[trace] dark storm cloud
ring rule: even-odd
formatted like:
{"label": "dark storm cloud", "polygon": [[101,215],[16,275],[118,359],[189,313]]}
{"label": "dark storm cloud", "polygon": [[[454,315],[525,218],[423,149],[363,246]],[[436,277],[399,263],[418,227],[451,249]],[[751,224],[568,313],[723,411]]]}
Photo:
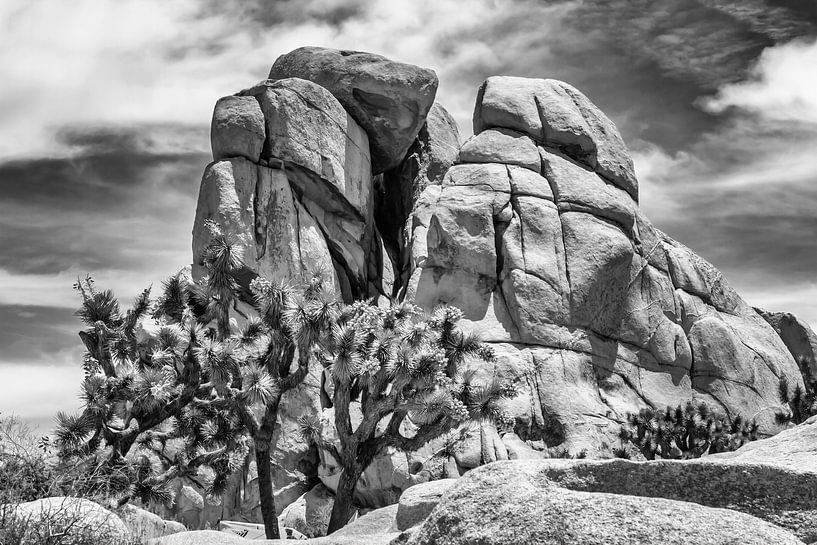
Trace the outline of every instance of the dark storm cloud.
{"label": "dark storm cloud", "polygon": [[[74,315],[74,311],[66,308],[54,307],[7,305],[0,305],[0,322],[4,326],[0,330],[0,344],[3,348],[3,361],[51,365],[64,363],[64,358],[82,354],[81,342],[78,337],[78,331],[83,327],[81,323]],[[77,358],[77,365],[82,361]]]}
{"label": "dark storm cloud", "polygon": [[260,28],[272,28],[283,25],[294,26],[311,22],[326,23],[337,27],[350,20],[361,16],[365,9],[366,4],[365,0],[265,0],[235,1],[213,0],[202,3],[200,14],[205,17],[211,17],[214,13],[227,15],[232,19],[241,20],[251,27]]}
{"label": "dark storm cloud", "polygon": [[[69,158],[14,161],[0,164],[0,243],[0,268],[12,273],[35,274],[57,273],[71,268],[92,271],[108,268],[138,270],[144,269],[151,256],[168,251],[168,242],[177,250],[183,249],[171,243],[175,239],[185,240],[184,232],[189,231],[198,185],[196,181],[209,157],[198,151],[173,151],[173,145],[167,144],[163,151],[153,150],[158,144],[148,133],[164,131],[153,128],[119,130],[110,127],[98,130],[74,129],[62,131],[62,140],[83,154]],[[180,266],[184,264],[184,253],[179,253]]]}

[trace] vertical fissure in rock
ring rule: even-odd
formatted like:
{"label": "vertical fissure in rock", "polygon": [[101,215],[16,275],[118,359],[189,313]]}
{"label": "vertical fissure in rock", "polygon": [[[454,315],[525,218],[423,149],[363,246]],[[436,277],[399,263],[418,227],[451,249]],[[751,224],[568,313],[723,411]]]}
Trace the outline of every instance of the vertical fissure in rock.
{"label": "vertical fissure in rock", "polygon": [[544,160],[540,152],[540,176],[545,179],[549,186],[553,195],[554,201],[559,222],[560,236],[562,243],[562,250],[564,262],[565,280],[567,288],[567,304],[568,312],[572,307],[572,287],[568,259],[568,252],[565,237],[564,223],[562,219],[562,212],[559,207],[560,197],[559,189],[557,184],[546,176],[544,164]]}
{"label": "vertical fissure in rock", "polygon": [[267,243],[268,229],[268,221],[273,208],[271,189],[268,176],[264,176],[263,170],[265,167],[256,165],[256,180],[255,193],[253,201],[254,217],[254,238],[256,246],[256,260],[259,261],[265,256]]}
{"label": "vertical fissure in rock", "polygon": [[408,260],[403,258],[408,250],[406,243],[410,237],[406,236],[405,229],[415,201],[415,186],[420,175],[419,150],[419,141],[415,140],[403,161],[398,166],[375,177],[373,181],[374,220],[395,273],[395,285],[405,286],[410,271],[405,270]]}

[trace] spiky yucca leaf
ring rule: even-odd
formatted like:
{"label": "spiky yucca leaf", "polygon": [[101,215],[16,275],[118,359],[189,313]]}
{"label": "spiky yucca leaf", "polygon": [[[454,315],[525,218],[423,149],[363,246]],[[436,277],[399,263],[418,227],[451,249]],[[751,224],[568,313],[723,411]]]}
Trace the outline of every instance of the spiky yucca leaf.
{"label": "spiky yucca leaf", "polygon": [[448,415],[452,402],[450,394],[446,391],[441,389],[437,389],[424,393],[411,403],[411,408],[410,415],[413,422],[420,425],[430,424],[442,415]]}
{"label": "spiky yucca leaf", "polygon": [[85,323],[92,326],[98,322],[102,322],[109,327],[116,327],[122,323],[119,304],[111,290],[107,290],[100,292],[94,292],[84,299],[83,303],[79,310],[75,313],[78,318]]}
{"label": "spiky yucca leaf", "polygon": [[239,334],[239,343],[243,346],[250,346],[259,341],[265,333],[266,329],[262,321],[256,317],[251,317],[246,323]]}
{"label": "spiky yucca leaf", "polygon": [[88,375],[83,382],[80,397],[85,407],[91,415],[100,415],[105,411],[106,393],[105,387],[106,385],[106,380],[104,376],[98,375]]}
{"label": "spiky yucca leaf", "polygon": [[147,315],[150,309],[151,303],[150,297],[151,291],[151,287],[148,287],[141,292],[135,299],[132,308],[127,312],[125,320],[125,330],[127,334],[131,334],[139,319]]}
{"label": "spiky yucca leaf", "polygon": [[318,444],[321,438],[321,425],[320,416],[315,413],[308,413],[299,417],[297,422],[298,426],[298,433],[301,438],[308,443],[313,445]]}
{"label": "spiky yucca leaf", "polygon": [[95,428],[95,423],[85,412],[79,415],[71,414],[59,411],[56,416],[57,424],[55,434],[59,447],[66,451],[72,451],[79,447],[89,434],[93,432]]}
{"label": "spiky yucca leaf", "polygon": [[355,329],[345,325],[340,326],[336,326],[332,333],[333,342],[335,349],[335,356],[332,366],[332,375],[338,380],[343,383],[347,383],[355,376],[359,373],[360,366],[363,358],[359,351],[359,340]]}
{"label": "spiky yucca leaf", "polygon": [[207,374],[209,378],[217,388],[223,388],[231,382],[235,366],[232,357],[232,350],[229,344],[216,341],[213,339],[206,338],[201,340],[199,346],[194,348],[194,353],[202,368]]}
{"label": "spiky yucca leaf", "polygon": [[244,368],[242,375],[242,389],[240,395],[243,400],[250,405],[255,405],[266,406],[275,396],[279,395],[279,389],[274,380],[265,369],[252,362]]}
{"label": "spiky yucca leaf", "polygon": [[154,318],[162,317],[166,317],[176,322],[180,322],[185,312],[188,308],[188,304],[187,279],[183,277],[181,273],[179,273],[162,281],[162,293],[157,302],[153,314]]}

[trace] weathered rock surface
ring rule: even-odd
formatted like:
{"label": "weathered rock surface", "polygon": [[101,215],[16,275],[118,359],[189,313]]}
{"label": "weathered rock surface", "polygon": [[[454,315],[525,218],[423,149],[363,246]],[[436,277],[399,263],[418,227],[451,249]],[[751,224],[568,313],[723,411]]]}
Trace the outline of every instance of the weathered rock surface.
{"label": "weathered rock surface", "polygon": [[638,543],[643,545],[746,544],[798,544],[803,543],[783,529],[746,514],[669,499],[571,490],[559,486],[548,479],[541,462],[516,462],[493,463],[468,473],[447,492],[425,522],[408,538],[409,545],[440,544],[456,544],[559,543],[567,545],[609,545]]}
{"label": "weathered rock surface", "polygon": [[[54,536],[60,535],[63,543],[80,543],[92,538],[114,545],[124,544],[131,539],[131,532],[119,516],[98,504],[89,500],[72,497],[49,497],[13,506],[0,505],[6,520],[13,520],[25,525],[25,532],[20,537],[23,545],[32,545],[51,542]],[[0,528],[0,537],[3,537],[3,528]],[[10,513],[5,510],[11,507]]]}
{"label": "weathered rock surface", "polygon": [[[542,458],[552,449],[600,456],[619,446],[618,431],[627,414],[643,408],[703,402],[724,415],[758,419],[763,433],[775,433],[779,384],[804,385],[797,359],[815,348],[806,325],[761,315],[742,300],[714,266],[652,226],[638,208],[638,187],[629,152],[613,123],[575,88],[556,80],[492,77],[480,88],[474,113],[474,136],[461,145],[456,124],[442,106],[433,102],[437,82],[432,72],[363,53],[304,47],[278,59],[266,81],[218,102],[213,118],[212,137],[215,162],[207,166],[202,182],[193,234],[194,278],[202,276],[200,257],[211,237],[210,221],[236,239],[247,267],[239,281],[246,285],[257,274],[296,282],[319,269],[344,300],[390,297],[411,300],[429,310],[441,303],[462,308],[467,326],[478,330],[496,348],[497,362],[473,369],[485,381],[497,376],[517,381],[522,393],[506,405],[516,424],[510,434],[483,425],[448,460],[431,462],[436,445],[414,456],[391,452],[376,461],[361,481],[357,500],[364,506],[377,507],[392,502],[410,485],[441,476],[453,476],[493,460]],[[331,411],[321,404],[322,378],[317,374],[284,404],[276,456],[279,509],[303,495],[320,479],[330,491],[337,480],[338,465],[324,452],[319,457],[297,438],[295,421],[302,412],[323,413],[325,433],[331,436]],[[197,515],[200,523],[224,513],[258,513],[250,463],[220,505]]]}
{"label": "weathered rock surface", "polygon": [[[560,81],[489,77],[478,96],[474,119],[476,135],[462,146],[456,163],[417,196],[404,236],[410,255],[404,278],[406,295],[428,310],[441,303],[457,306],[487,341],[494,343],[500,360],[493,372],[520,382],[524,394],[508,406],[518,422],[514,430],[522,441],[543,441],[548,446],[561,445],[573,453],[608,451],[618,444],[618,423],[644,406],[658,407],[704,401],[723,414],[757,419],[766,434],[779,430],[773,416],[780,407],[777,391],[782,377],[792,385],[803,383],[800,370],[779,334],[731,288],[717,269],[681,244],[654,228],[638,209],[636,181],[627,149],[613,124],[578,91]],[[539,156],[538,169],[531,153],[535,146]]]}
{"label": "weathered rock surface", "polygon": [[809,325],[799,319],[794,314],[783,312],[770,312],[757,309],[761,316],[771,325],[781,338],[792,355],[799,364],[805,380],[807,388],[813,388],[812,382],[817,380],[817,334],[811,329]]}
{"label": "weathered rock surface", "polygon": [[801,424],[783,431],[773,437],[748,443],[734,452],[721,453],[708,457],[707,460],[717,460],[722,463],[747,464],[762,464],[796,472],[817,474],[817,416],[813,416]]}
{"label": "weathered rock surface", "polygon": [[266,139],[264,115],[257,100],[252,97],[229,96],[219,99],[214,110],[211,126],[211,140],[212,154],[215,160],[233,157],[244,157],[254,162],[258,162]]}
{"label": "weathered rock surface", "polygon": [[234,534],[211,530],[198,530],[179,533],[164,537],[147,541],[148,545],[244,545],[252,542]]}
{"label": "weathered rock surface", "polygon": [[[663,460],[638,462],[618,459],[600,461],[596,460],[554,459],[523,462],[524,472],[563,488],[576,491],[671,499],[750,514],[787,530],[807,543],[817,542],[817,428],[817,416],[770,438],[751,442],[734,452],[723,453],[693,460]],[[401,496],[397,516],[398,529],[405,530],[423,520],[441,500],[442,495],[457,484],[457,480],[442,480],[417,485],[409,489]]]}
{"label": "weathered rock surface", "polygon": [[637,184],[632,161],[624,143],[614,124],[580,92],[568,84],[556,80],[495,76],[487,79],[479,89],[474,116],[474,133],[478,134],[484,130],[498,127],[512,129],[526,134],[541,143],[564,150],[566,154],[588,166],[615,185],[626,191],[637,200]]}
{"label": "weathered rock surface", "polygon": [[178,522],[165,520],[155,514],[130,504],[126,504],[115,511],[125,525],[133,538],[144,541],[145,540],[164,536],[186,531],[187,529],[184,525]]}
{"label": "weathered rock surface", "polygon": [[440,501],[442,495],[456,483],[457,479],[442,479],[425,483],[421,483],[407,489],[400,497],[396,515],[396,525],[399,530],[405,530],[420,523],[425,520],[433,509]]}
{"label": "weathered rock surface", "polygon": [[404,297],[406,289],[414,285],[411,276],[420,262],[426,258],[426,245],[427,221],[431,210],[427,208],[421,213],[422,206],[432,206],[436,200],[437,192],[445,174],[458,157],[460,145],[460,138],[457,126],[452,116],[436,102],[430,110],[427,120],[403,162],[396,168],[386,172],[378,181],[375,206],[375,219],[395,268],[395,286],[400,293],[395,294]]}
{"label": "weathered rock surface", "polygon": [[[740,458],[719,459],[715,456],[686,461],[666,460],[639,462],[624,460],[545,460],[531,463],[537,474],[558,486],[578,491],[662,498],[691,502],[710,507],[729,509],[749,514],[786,529],[808,543],[817,540],[817,461],[813,446],[805,465],[799,468],[787,467],[748,453]],[[784,458],[785,450],[778,450]]]}
{"label": "weathered rock surface", "polygon": [[269,79],[300,78],[314,82],[329,90],[368,134],[372,149],[372,170],[376,175],[394,167],[401,162],[423,124],[435,97],[438,81],[435,73],[431,70],[393,61],[378,55],[363,52],[314,47],[302,47],[280,57],[274,62],[269,75]]}
{"label": "weathered rock surface", "polygon": [[334,502],[334,494],[321,483],[317,485],[283,509],[279,519],[280,526],[292,528],[309,537],[316,537],[325,535],[328,527],[329,519]]}

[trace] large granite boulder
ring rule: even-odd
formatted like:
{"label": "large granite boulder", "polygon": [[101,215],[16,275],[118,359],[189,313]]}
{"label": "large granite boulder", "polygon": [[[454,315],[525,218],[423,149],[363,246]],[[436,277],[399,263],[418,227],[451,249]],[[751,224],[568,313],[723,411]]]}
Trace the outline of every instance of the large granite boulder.
{"label": "large granite boulder", "polygon": [[363,52],[314,47],[302,47],[279,57],[273,65],[269,75],[269,79],[300,78],[314,82],[329,90],[368,134],[372,149],[372,170],[376,175],[394,167],[402,161],[423,124],[435,97],[438,81],[435,73],[431,70],[393,61],[378,55]]}
{"label": "large granite boulder", "polygon": [[407,543],[413,545],[444,543],[450,545],[504,545],[510,543],[558,543],[566,545],[628,545],[636,542],[643,545],[778,544],[803,544],[800,540],[782,528],[740,512],[669,499],[597,492],[577,491],[562,487],[549,479],[540,462],[525,462],[515,461],[490,464],[471,471],[448,490],[423,524],[413,531]]}
{"label": "large granite boulder", "polygon": [[511,129],[528,135],[536,141],[562,150],[573,158],[593,169],[611,183],[627,191],[632,197],[637,199],[637,185],[632,160],[616,127],[587,97],[570,85],[558,80],[495,76],[487,79],[479,89],[474,116],[474,133],[478,134],[486,129],[497,128]]}
{"label": "large granite boulder", "polygon": [[[629,153],[613,122],[576,89],[556,80],[492,77],[480,87],[474,114],[474,136],[462,144],[453,118],[434,99],[437,82],[433,72],[364,53],[305,47],[277,59],[268,80],[217,102],[211,133],[214,159],[203,175],[193,234],[193,278],[202,277],[201,254],[215,232],[225,232],[236,240],[247,268],[238,279],[245,286],[256,275],[296,282],[319,270],[343,300],[396,298],[411,300],[429,310],[442,303],[462,308],[466,324],[495,347],[496,362],[471,365],[476,380],[509,379],[519,384],[520,394],[505,407],[514,420],[513,430],[481,425],[447,461],[431,463],[439,444],[414,454],[390,452],[379,458],[361,480],[357,501],[368,507],[381,507],[418,481],[458,474],[493,460],[542,458],[555,451],[605,456],[620,445],[618,430],[627,415],[643,408],[703,402],[729,417],[755,418],[766,435],[780,430],[774,415],[782,408],[777,393],[783,379],[793,388],[804,384],[798,362],[814,347],[806,325],[762,315],[745,303],[714,266],[651,225],[638,206],[638,186]],[[325,435],[331,440],[332,421],[324,379],[317,372],[283,403],[275,457],[279,509],[298,499],[320,480],[331,491],[339,472],[336,461],[298,438],[296,421],[302,413],[323,414]],[[219,503],[196,514],[199,524],[223,514],[239,513],[258,518],[253,466],[250,462]]]}
{"label": "large granite boulder", "polygon": [[[626,460],[544,460],[530,463],[537,469],[537,474],[562,487],[577,491],[592,492],[672,499],[747,513],[788,530],[807,543],[817,541],[817,497],[814,493],[817,488],[817,457],[812,446],[808,462],[799,468],[781,466],[747,455],[735,460],[712,457],[689,461],[667,460],[637,462]],[[782,458],[786,456],[785,448],[778,451]]]}
{"label": "large granite boulder", "polygon": [[764,434],[779,431],[774,415],[781,407],[777,392],[782,378],[793,387],[803,384],[801,372],[781,336],[730,287],[719,271],[689,249],[653,227],[637,206],[637,185],[628,151],[612,122],[576,89],[555,80],[489,77],[478,95],[474,118],[474,136],[462,145],[455,163],[431,183],[406,179],[403,184],[425,187],[416,197],[402,237],[409,254],[401,290],[424,309],[447,303],[461,308],[466,318],[496,349],[499,361],[485,372],[486,379],[498,375],[519,382],[523,393],[507,407],[516,418],[515,434],[523,441],[561,447],[572,452],[603,453],[619,446],[619,423],[641,408],[704,402],[725,415],[757,419]]}
{"label": "large granite boulder", "polygon": [[[305,47],[277,60],[269,79],[216,102],[211,131],[214,162],[206,167],[201,184],[193,232],[193,278],[199,280],[204,274],[201,261],[204,250],[215,235],[223,233],[234,239],[246,267],[236,278],[245,289],[256,275],[298,284],[314,272],[321,272],[332,290],[345,301],[393,295],[392,259],[374,224],[375,184],[371,170],[400,162],[425,124],[438,84],[433,72],[368,54]],[[319,474],[331,485],[334,465],[320,461],[316,452],[298,433],[298,419],[307,413],[321,413],[322,377],[317,371],[282,400],[274,442],[276,500],[279,511],[304,494],[317,482]],[[168,514],[197,528],[221,518],[260,519],[255,462],[248,460],[241,474],[230,482],[226,495],[207,504],[203,500],[171,509]],[[372,507],[388,504],[415,478],[409,476],[407,456],[395,454],[377,463],[362,488]],[[202,493],[189,484],[189,496],[201,499]],[[434,120],[445,116],[439,109],[430,111]],[[449,145],[456,155],[459,141]],[[378,155],[372,159],[369,142]],[[402,215],[407,219],[412,204]]]}
{"label": "large granite boulder", "polygon": [[284,508],[279,518],[280,526],[292,528],[308,537],[317,537],[325,535],[328,528],[329,519],[334,503],[334,495],[324,484],[320,483]]}
{"label": "large granite boulder", "polygon": [[761,464],[784,469],[790,471],[817,474],[817,415],[810,418],[801,424],[785,430],[774,436],[769,438],[748,443],[733,452],[727,452],[709,456],[706,460],[716,460],[720,463],[746,464],[750,465]]}
{"label": "large granite boulder", "polygon": [[133,537],[128,527],[117,514],[90,500],[73,497],[50,497],[15,505],[0,505],[0,513],[5,524],[0,529],[0,543],[19,543],[23,545],[36,545],[53,542],[54,536],[60,536],[60,543],[73,544],[73,543],[104,542],[113,545],[126,545]]}
{"label": "large granite boulder", "polygon": [[165,520],[155,514],[143,509],[130,504],[126,504],[115,511],[128,529],[132,537],[141,541],[173,534],[186,531],[187,529],[184,525],[178,522]]}
{"label": "large granite boulder", "polygon": [[442,479],[415,485],[406,490],[400,497],[396,515],[396,526],[401,531],[412,527],[424,521],[440,501],[443,495],[457,483],[457,479]]}

